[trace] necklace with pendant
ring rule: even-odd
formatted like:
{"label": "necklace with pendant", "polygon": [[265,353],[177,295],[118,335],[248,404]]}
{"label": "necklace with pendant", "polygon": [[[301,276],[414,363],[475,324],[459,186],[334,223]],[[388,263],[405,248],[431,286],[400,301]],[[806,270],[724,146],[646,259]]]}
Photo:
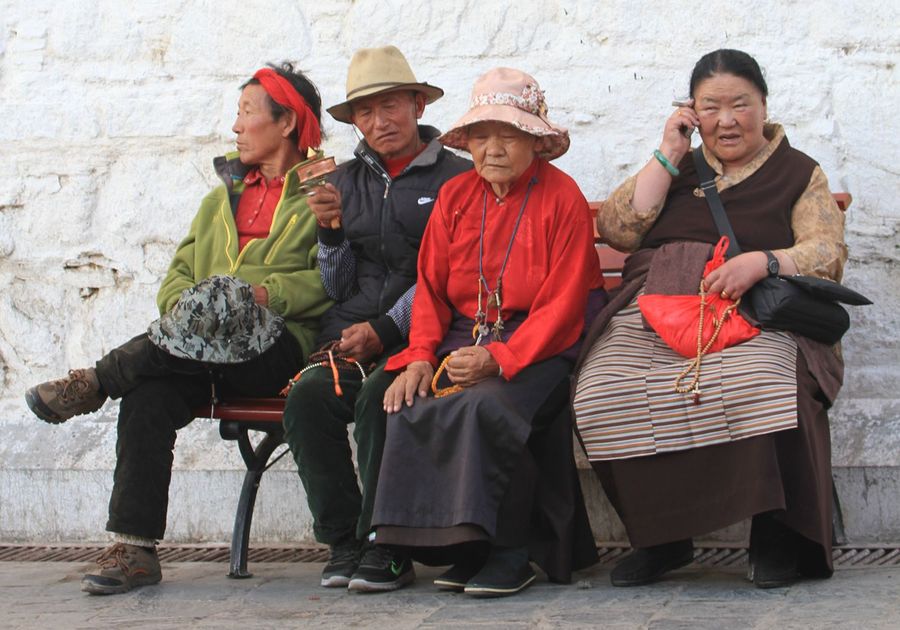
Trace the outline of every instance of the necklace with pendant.
{"label": "necklace with pendant", "polygon": [[[477,311],[475,315],[475,324],[473,328],[473,336],[476,345],[480,345],[481,341],[490,335],[492,341],[501,341],[504,327],[502,315],[502,281],[516,235],[533,187],[537,182],[537,177],[532,177],[529,182],[524,199],[518,213],[500,270],[495,283],[495,288],[491,289],[484,274],[483,263],[484,240],[487,206],[487,191],[484,192],[479,245],[479,270],[477,301]],[[492,325],[488,325],[487,317],[492,307],[496,312],[496,319]]]}

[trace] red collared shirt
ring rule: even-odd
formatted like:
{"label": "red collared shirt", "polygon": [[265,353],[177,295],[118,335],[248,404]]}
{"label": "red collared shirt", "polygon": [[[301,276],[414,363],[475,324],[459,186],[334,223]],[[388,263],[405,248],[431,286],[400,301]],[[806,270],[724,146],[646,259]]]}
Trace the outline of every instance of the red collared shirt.
{"label": "red collared shirt", "polygon": [[388,174],[391,179],[395,178],[420,154],[428,147],[427,143],[424,143],[414,154],[394,159],[386,158],[382,158],[383,163]]}
{"label": "red collared shirt", "polygon": [[259,238],[267,238],[270,230],[275,209],[281,197],[285,176],[279,176],[267,182],[258,169],[253,169],[242,179],[245,186],[240,198],[235,218],[239,240],[239,250],[243,249],[249,241]]}

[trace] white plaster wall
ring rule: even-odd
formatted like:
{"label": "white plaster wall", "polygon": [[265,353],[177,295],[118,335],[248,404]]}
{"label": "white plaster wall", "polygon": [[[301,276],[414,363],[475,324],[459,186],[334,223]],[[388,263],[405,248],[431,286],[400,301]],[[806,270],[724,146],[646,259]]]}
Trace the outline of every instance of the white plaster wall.
{"label": "white plaster wall", "polygon": [[[0,141],[5,158],[0,178],[0,537],[6,539],[100,539],[114,456],[116,406],[54,428],[31,417],[21,397],[26,387],[85,364],[141,330],[157,315],[153,299],[160,279],[203,194],[216,184],[210,160],[231,147],[237,86],[266,61],[295,60],[317,82],[327,106],[343,99],[347,64],[355,48],[395,43],[406,53],[419,77],[445,88],[447,97],[427,109],[424,121],[444,128],[464,112],[473,79],[493,65],[510,65],[534,73],[547,93],[551,118],[572,130],[572,148],[557,164],[576,178],[589,199],[604,198],[624,177],[640,168],[656,146],[673,97],[684,95],[690,70],[699,55],[719,47],[742,48],[763,64],[770,87],[769,116],[785,124],[791,143],[820,161],[835,190],[849,190],[855,198],[846,220],[850,257],[844,281],[878,300],[875,306],[853,310],[854,327],[845,339],[846,385],[832,415],[835,464],[842,466],[900,466],[900,349],[897,337],[900,297],[898,226],[900,104],[900,5],[895,0],[834,2],[775,1],[682,3],[567,0],[468,1],[364,0],[299,1],[239,0],[0,0]],[[227,530],[237,487],[210,498],[226,516],[219,529],[209,524],[212,504],[189,504],[217,479],[234,480],[241,459],[208,423],[196,423],[179,436],[170,525],[171,539],[207,539]],[[299,485],[295,496],[265,498],[265,483],[260,501],[297,501],[295,527],[275,526],[261,534],[274,538],[309,536],[309,522]],[[349,128],[326,117],[327,151],[344,160],[356,142]]]}

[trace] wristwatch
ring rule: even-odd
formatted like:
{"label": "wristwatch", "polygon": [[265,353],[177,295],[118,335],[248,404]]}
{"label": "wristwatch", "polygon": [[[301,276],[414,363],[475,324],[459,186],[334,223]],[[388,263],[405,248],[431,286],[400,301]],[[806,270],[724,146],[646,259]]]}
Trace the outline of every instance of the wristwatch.
{"label": "wristwatch", "polygon": [[767,259],[766,267],[769,277],[776,277],[779,273],[780,269],[780,265],[778,260],[772,252],[768,250],[763,250],[763,253],[766,255]]}

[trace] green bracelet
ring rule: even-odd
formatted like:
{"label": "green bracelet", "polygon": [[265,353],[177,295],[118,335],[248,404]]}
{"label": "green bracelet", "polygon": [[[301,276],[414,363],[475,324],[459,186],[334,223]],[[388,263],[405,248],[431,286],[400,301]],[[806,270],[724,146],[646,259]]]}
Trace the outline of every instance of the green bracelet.
{"label": "green bracelet", "polygon": [[671,163],[661,151],[657,149],[653,153],[653,155],[659,162],[668,172],[671,176],[676,177],[680,175],[679,169]]}

